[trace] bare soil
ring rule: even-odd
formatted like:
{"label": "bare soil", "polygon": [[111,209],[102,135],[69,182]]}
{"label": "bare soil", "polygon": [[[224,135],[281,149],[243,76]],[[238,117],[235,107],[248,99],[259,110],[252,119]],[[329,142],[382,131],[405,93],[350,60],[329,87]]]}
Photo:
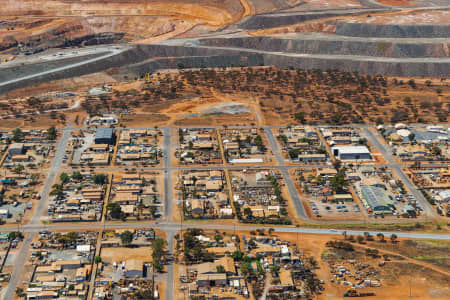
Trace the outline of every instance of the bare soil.
{"label": "bare soil", "polygon": [[112,248],[102,248],[101,252],[102,260],[107,263],[117,262],[116,263],[124,261],[131,259],[137,259],[141,260],[145,262],[152,262],[152,251],[151,247],[143,247],[135,248],[131,249],[126,247],[114,247]]}

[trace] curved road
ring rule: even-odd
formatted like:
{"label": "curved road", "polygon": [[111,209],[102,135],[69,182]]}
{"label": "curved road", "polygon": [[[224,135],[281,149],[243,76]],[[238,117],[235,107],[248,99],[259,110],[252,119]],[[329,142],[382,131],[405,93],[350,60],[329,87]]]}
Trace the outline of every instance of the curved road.
{"label": "curved road", "polygon": [[[1,88],[10,84],[16,83],[27,80],[33,79],[38,77],[43,76],[62,71],[69,70],[73,68],[85,65],[111,57],[128,50],[128,47],[111,47],[104,50],[105,54],[98,57],[92,58],[84,61],[71,64],[60,67],[55,68],[45,71],[25,76],[16,78],[6,81],[0,82],[0,91],[1,93]],[[104,52],[99,52],[102,53]]]}

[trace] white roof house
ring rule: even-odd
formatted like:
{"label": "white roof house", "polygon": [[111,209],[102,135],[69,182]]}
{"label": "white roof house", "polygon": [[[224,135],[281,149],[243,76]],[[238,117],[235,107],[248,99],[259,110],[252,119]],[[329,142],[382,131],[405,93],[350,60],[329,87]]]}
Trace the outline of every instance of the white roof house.
{"label": "white roof house", "polygon": [[77,245],[76,250],[76,251],[81,252],[89,252],[91,249],[91,245]]}
{"label": "white roof house", "polygon": [[248,164],[252,163],[254,164],[258,163],[262,163],[264,162],[262,158],[243,158],[241,159],[231,159],[229,162],[232,164]]}
{"label": "white roof house", "polygon": [[450,190],[444,190],[439,193],[439,197],[441,198],[443,202],[449,202],[450,200]]}
{"label": "white roof house", "polygon": [[408,137],[411,132],[412,131],[410,131],[407,129],[399,129],[401,130],[397,130],[397,134],[401,135],[399,136],[406,138],[404,137]]}

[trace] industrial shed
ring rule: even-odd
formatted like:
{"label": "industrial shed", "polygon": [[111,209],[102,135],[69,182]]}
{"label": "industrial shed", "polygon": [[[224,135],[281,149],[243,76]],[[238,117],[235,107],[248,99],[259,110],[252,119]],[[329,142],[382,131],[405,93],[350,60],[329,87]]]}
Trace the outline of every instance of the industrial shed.
{"label": "industrial shed", "polygon": [[389,196],[384,189],[378,187],[372,186],[367,186],[363,185],[361,188],[361,191],[363,198],[362,200],[365,207],[370,210],[375,214],[390,214],[393,212],[394,208],[392,201]]}
{"label": "industrial shed", "polygon": [[24,143],[14,143],[10,145],[9,150],[9,154],[12,155],[20,155],[25,153]]}
{"label": "industrial shed", "polygon": [[130,278],[139,278],[143,277],[144,273],[144,265],[143,261],[136,259],[128,259],[125,264],[125,268],[126,268],[124,273],[125,277]]}
{"label": "industrial shed", "polygon": [[98,128],[96,132],[95,139],[95,144],[107,144],[111,145],[114,144],[114,136],[113,129],[111,128]]}
{"label": "industrial shed", "polygon": [[366,146],[340,146],[342,147],[337,146],[332,148],[333,155],[341,160],[371,160],[372,158],[371,154],[369,150]]}

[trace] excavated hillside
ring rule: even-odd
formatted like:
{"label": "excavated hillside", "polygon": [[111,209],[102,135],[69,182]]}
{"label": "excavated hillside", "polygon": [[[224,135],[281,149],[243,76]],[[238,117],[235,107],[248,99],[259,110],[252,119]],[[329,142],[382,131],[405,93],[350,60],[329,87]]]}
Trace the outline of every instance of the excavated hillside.
{"label": "excavated hillside", "polygon": [[0,25],[4,30],[0,31],[0,52],[14,54],[18,52],[31,53],[35,53],[43,51],[50,48],[57,48],[71,46],[84,46],[104,44],[110,44],[122,42],[128,42],[167,34],[175,31],[178,27],[184,25],[179,21],[165,17],[140,16],[134,17],[116,17],[94,16],[92,17],[54,18],[40,19],[20,18],[3,20]]}
{"label": "excavated hillside", "polygon": [[210,30],[216,30],[237,21],[247,13],[245,7],[241,3],[245,0],[159,0],[14,0],[3,0],[0,12],[0,53],[17,54],[41,52],[49,48],[56,48],[68,46],[106,44],[125,42],[152,42],[152,38],[163,39],[171,38],[200,25],[205,26]]}
{"label": "excavated hillside", "polygon": [[192,32],[189,36],[195,36],[201,33],[214,32],[255,13],[264,13],[291,8],[304,3],[305,0],[3,0],[0,12],[0,54],[8,54],[13,55],[38,53],[50,48],[130,42],[139,43],[146,43],[157,42]]}

